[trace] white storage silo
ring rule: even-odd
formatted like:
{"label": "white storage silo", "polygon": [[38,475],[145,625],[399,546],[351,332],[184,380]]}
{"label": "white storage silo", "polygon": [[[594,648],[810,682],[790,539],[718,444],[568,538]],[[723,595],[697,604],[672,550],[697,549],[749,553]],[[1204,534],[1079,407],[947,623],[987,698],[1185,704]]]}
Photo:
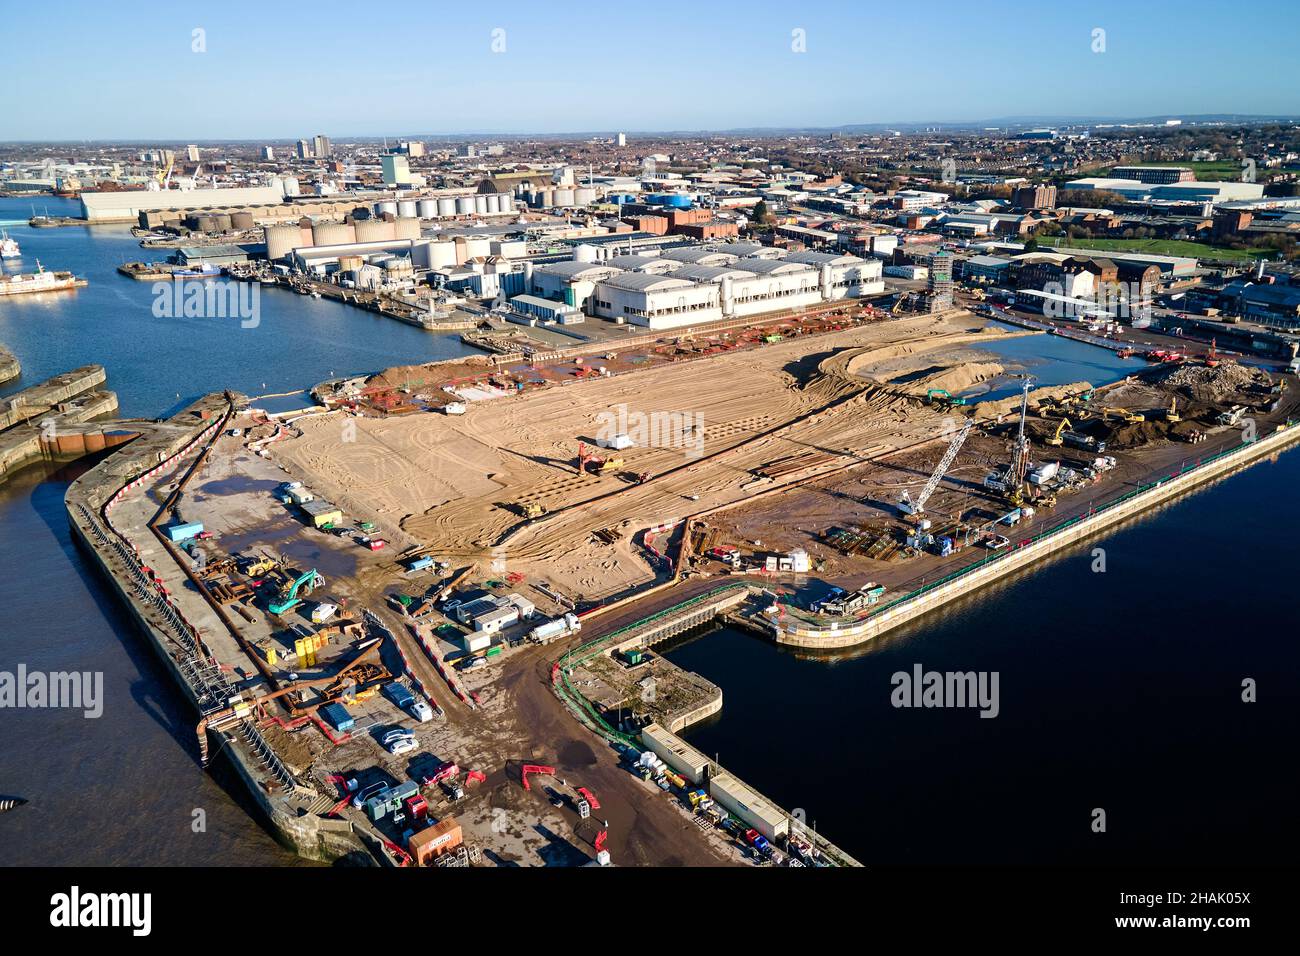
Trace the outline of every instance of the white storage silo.
{"label": "white storage silo", "polygon": [[450,217],[456,215],[456,201],[452,198],[439,198],[437,201],[437,215],[440,217]]}
{"label": "white storage silo", "polygon": [[265,237],[268,259],[273,261],[278,260],[286,256],[295,248],[302,245],[302,234],[300,229],[296,224],[282,225],[267,226],[265,230]]}
{"label": "white storage silo", "polygon": [[350,224],[327,222],[321,222],[314,225],[312,229],[313,246],[322,246],[346,244],[356,241],[353,228]]}
{"label": "white storage silo", "polygon": [[396,238],[395,223],[383,220],[367,220],[356,222],[354,228],[356,242],[369,242],[390,241]]}
{"label": "white storage silo", "polygon": [[391,214],[395,216],[398,214],[398,204],[394,201],[383,201],[376,204],[375,211],[377,215]]}
{"label": "white storage silo", "polygon": [[582,263],[594,263],[598,260],[596,247],[585,243],[577,246],[574,251],[573,257],[574,261]]}
{"label": "white storage silo", "polygon": [[398,203],[398,215],[404,217],[414,217],[418,215],[418,206],[415,200],[403,200]]}
{"label": "white storage silo", "polygon": [[500,211],[500,197],[496,194],[488,194],[486,198],[486,212],[489,214],[498,214]]}
{"label": "white storage silo", "polygon": [[474,195],[474,213],[479,215],[484,214],[488,211],[488,203],[486,195],[480,194]]}
{"label": "white storage silo", "polygon": [[596,201],[596,191],[593,187],[578,187],[575,191],[575,204],[579,206],[584,206],[592,204]]}
{"label": "white storage silo", "polygon": [[423,199],[418,201],[418,214],[421,219],[432,219],[437,217],[438,213],[438,204],[436,200],[432,199]]}
{"label": "white storage silo", "polygon": [[475,206],[473,197],[466,196],[456,198],[456,211],[457,215],[473,215]]}
{"label": "white storage silo", "polygon": [[560,207],[571,207],[575,205],[576,193],[575,189],[568,187],[565,187],[554,190],[554,205]]}
{"label": "white storage silo", "polygon": [[428,267],[432,270],[456,265],[456,243],[451,240],[442,240],[428,243]]}

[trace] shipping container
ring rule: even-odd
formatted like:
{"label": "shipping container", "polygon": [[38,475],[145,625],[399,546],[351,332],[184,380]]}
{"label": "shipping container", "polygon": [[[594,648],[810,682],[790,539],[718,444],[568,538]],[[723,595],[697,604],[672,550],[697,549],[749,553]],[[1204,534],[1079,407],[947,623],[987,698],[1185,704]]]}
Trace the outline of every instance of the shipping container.
{"label": "shipping container", "polygon": [[204,531],[204,527],[202,523],[198,522],[190,522],[172,525],[166,528],[166,532],[170,541],[174,543],[184,541],[197,536]]}

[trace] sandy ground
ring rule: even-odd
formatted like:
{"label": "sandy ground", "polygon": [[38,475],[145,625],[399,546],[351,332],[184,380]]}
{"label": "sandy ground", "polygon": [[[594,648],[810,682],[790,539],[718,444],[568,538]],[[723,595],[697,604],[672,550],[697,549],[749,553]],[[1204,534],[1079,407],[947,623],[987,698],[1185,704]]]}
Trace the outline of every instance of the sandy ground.
{"label": "sandy ground", "polygon": [[[462,417],[423,414],[385,419],[332,416],[304,420],[300,436],[274,445],[271,453],[290,471],[354,516],[394,526],[438,555],[546,578],[570,593],[596,599],[654,580],[654,570],[634,541],[635,532],[798,478],[930,439],[940,432],[942,414],[901,396],[940,386],[956,391],[997,371],[978,363],[956,364],[947,353],[999,334],[968,313],[948,317],[914,316],[702,359],[475,403]],[[613,476],[580,475],[577,470],[578,443],[616,431],[638,432],[649,440],[620,453],[595,452],[625,460]],[[755,476],[756,468],[807,455],[810,466],[769,480]],[[546,517],[525,525],[516,507],[536,501],[548,509]],[[933,373],[899,384],[900,359]],[[615,527],[625,535],[615,546],[601,543],[592,532]],[[895,369],[881,375],[892,387],[870,380],[878,367]],[[643,485],[627,480],[639,472],[651,476]],[[698,431],[683,432],[683,422],[698,423]]]}

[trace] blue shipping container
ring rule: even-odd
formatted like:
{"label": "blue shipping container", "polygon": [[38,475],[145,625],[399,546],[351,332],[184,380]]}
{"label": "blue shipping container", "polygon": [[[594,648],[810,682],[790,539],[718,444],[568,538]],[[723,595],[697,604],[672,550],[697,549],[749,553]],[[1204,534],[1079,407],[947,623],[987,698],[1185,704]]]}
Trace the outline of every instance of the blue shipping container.
{"label": "blue shipping container", "polygon": [[199,521],[168,526],[166,530],[169,540],[173,543],[190,539],[203,532],[204,526]]}
{"label": "blue shipping container", "polygon": [[355,720],[343,704],[337,703],[331,703],[320,708],[321,712],[328,721],[340,732],[347,731],[353,728]]}

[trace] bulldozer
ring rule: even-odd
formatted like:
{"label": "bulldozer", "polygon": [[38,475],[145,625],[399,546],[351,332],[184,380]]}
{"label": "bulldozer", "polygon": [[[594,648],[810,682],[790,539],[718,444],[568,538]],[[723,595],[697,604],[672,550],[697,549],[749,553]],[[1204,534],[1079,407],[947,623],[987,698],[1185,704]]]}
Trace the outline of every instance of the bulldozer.
{"label": "bulldozer", "polygon": [[531,520],[541,517],[548,513],[545,506],[538,502],[530,502],[518,506],[524,517]]}

